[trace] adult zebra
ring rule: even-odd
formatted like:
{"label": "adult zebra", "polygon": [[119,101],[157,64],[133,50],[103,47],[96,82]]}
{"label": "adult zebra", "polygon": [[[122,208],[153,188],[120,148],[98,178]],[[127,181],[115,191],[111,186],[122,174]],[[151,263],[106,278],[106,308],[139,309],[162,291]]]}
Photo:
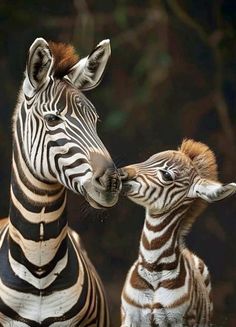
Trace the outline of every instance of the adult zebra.
{"label": "adult zebra", "polygon": [[192,140],[185,140],[178,151],[165,151],[154,155],[144,162],[128,166],[122,169],[124,176],[124,187],[127,191],[127,196],[134,202],[146,208],[146,216],[141,238],[138,258],[129,271],[123,290],[121,311],[122,317],[122,327],[157,327],[210,326],[212,310],[210,278],[207,267],[202,260],[186,248],[184,241],[184,237],[191,227],[193,223],[208,202],[218,201],[236,192],[236,183],[222,185],[217,179],[217,167],[214,154],[206,145]]}
{"label": "adult zebra", "polygon": [[79,60],[71,46],[62,44],[48,43],[43,38],[39,38],[30,46],[24,81],[20,93],[13,120],[13,154],[9,219],[1,221],[0,240],[0,326],[61,326],[110,326],[108,309],[102,285],[92,265],[81,247],[78,234],[68,228],[66,209],[66,188],[83,195],[91,205],[97,208],[111,207],[117,202],[120,186],[119,176],[108,152],[96,133],[97,114],[94,107],[80,91],[95,88],[100,81],[110,54],[110,40],[101,41],[88,57]]}

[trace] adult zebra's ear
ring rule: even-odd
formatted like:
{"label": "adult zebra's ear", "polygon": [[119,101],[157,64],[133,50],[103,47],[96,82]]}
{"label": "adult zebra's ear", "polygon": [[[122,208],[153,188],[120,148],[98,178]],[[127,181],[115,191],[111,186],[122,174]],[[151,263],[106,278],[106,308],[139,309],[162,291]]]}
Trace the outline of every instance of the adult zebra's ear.
{"label": "adult zebra's ear", "polygon": [[37,38],[30,47],[27,61],[25,75],[25,79],[23,85],[23,90],[26,95],[30,97],[34,94],[37,89],[48,80],[53,64],[53,58],[47,42],[42,38]]}
{"label": "adult zebra's ear", "polygon": [[188,197],[193,198],[201,198],[209,203],[221,200],[229,196],[233,195],[236,191],[236,183],[222,184],[219,182],[212,181],[205,179],[201,179],[200,181],[192,186],[189,191]]}
{"label": "adult zebra's ear", "polygon": [[90,55],[82,59],[75,65],[71,69],[67,76],[74,85],[81,90],[86,91],[95,88],[100,82],[102,78],[106,65],[111,54],[110,42],[111,41],[107,39],[100,42],[90,54]]}

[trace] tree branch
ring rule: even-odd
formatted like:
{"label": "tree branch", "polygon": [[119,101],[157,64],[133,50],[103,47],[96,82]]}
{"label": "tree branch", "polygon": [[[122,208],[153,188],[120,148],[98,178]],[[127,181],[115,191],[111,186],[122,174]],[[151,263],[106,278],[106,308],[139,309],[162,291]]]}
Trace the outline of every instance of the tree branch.
{"label": "tree branch", "polygon": [[168,4],[169,7],[176,16],[177,17],[186,25],[193,29],[198,35],[203,42],[208,44],[209,45],[208,39],[208,35],[204,30],[201,25],[196,22],[191,16],[187,14],[185,10],[184,11],[180,5],[179,5],[177,1],[173,0],[166,0]]}
{"label": "tree branch", "polygon": [[228,145],[225,154],[229,157],[231,161],[236,159],[235,158],[236,149],[235,144],[235,137],[229,114],[229,109],[226,102],[223,91],[223,60],[221,52],[219,45],[221,40],[223,37],[223,33],[219,28],[210,35],[205,32],[201,25],[196,22],[178,3],[176,0],[166,0],[169,6],[172,11],[179,19],[182,23],[189,27],[193,29],[204,43],[211,49],[213,56],[215,64],[214,89],[214,102],[215,106],[222,128],[226,141]]}

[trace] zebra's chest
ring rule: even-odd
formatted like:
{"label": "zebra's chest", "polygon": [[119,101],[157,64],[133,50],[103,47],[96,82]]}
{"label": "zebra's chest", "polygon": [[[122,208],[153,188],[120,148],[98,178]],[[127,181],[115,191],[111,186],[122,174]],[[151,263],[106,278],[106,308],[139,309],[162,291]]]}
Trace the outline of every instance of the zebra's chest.
{"label": "zebra's chest", "polygon": [[[151,272],[141,267],[137,268],[135,264],[129,276],[130,278],[124,289],[124,295],[122,301],[122,308],[126,322],[125,326],[130,326],[129,323],[134,327],[139,326],[151,327],[156,326],[162,327],[173,326],[184,326],[184,318],[191,303],[189,292],[190,282],[191,281],[187,273],[182,283],[178,283],[176,277],[169,274],[167,275],[162,275],[157,272]],[[138,279],[140,278],[140,282],[132,283],[134,276]],[[145,281],[144,285],[141,280]],[[138,287],[142,284],[142,288]]]}
{"label": "zebra's chest", "polygon": [[146,327],[181,327],[185,326],[185,317],[186,311],[189,305],[186,303],[180,306],[173,308],[164,308],[157,305],[140,307],[134,306],[130,304],[123,301],[122,305],[122,309],[124,318],[122,327],[141,327],[139,326]]}
{"label": "zebra's chest", "polygon": [[[182,302],[190,302],[189,292],[192,287],[192,280],[190,275],[188,271],[181,272],[177,271],[164,273],[162,272],[150,271],[141,266],[138,269],[138,271],[140,278],[146,281],[150,286],[148,290],[150,294],[149,295],[149,299],[151,299],[151,302],[154,307],[158,307],[171,308],[175,306],[175,304],[182,304]],[[183,301],[179,301],[182,297]]]}
{"label": "zebra's chest", "polygon": [[[12,263],[9,256],[7,236],[1,244],[0,253],[0,326],[15,326],[19,327],[28,326],[41,326],[41,322],[47,322],[44,326],[70,326],[70,319],[75,317],[85,302],[84,295],[84,286],[87,282],[87,277],[84,273],[84,265],[82,260],[78,254],[74,249],[72,243],[68,243],[68,256],[66,256],[66,262],[59,274],[53,269],[49,274],[43,277],[36,276],[22,265],[18,265],[16,272],[12,267]],[[76,309],[71,313],[72,307]],[[58,268],[56,264],[55,268]]]}
{"label": "zebra's chest", "polygon": [[[11,290],[5,287],[0,282],[0,292],[1,296],[0,307],[0,322],[5,326],[3,322],[7,321],[11,321],[13,326],[23,326],[30,326],[32,323],[44,321],[50,317],[58,318],[62,316],[72,308],[78,300],[79,289],[75,287],[67,290],[54,292],[53,294],[46,296],[38,296],[31,294],[27,294]],[[7,319],[7,315],[11,312],[11,318]],[[12,321],[17,320],[16,325]],[[57,326],[63,326],[62,322]]]}

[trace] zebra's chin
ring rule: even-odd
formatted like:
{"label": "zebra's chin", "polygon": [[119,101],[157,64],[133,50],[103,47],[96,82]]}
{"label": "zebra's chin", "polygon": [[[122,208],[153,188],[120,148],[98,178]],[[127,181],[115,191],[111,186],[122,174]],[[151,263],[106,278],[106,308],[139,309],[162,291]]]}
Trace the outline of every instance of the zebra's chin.
{"label": "zebra's chin", "polygon": [[89,187],[88,185],[83,187],[83,195],[87,201],[93,208],[98,209],[107,209],[115,205],[118,201],[119,196],[119,192],[113,193],[114,192],[103,191],[99,191],[94,188],[90,185]]}

